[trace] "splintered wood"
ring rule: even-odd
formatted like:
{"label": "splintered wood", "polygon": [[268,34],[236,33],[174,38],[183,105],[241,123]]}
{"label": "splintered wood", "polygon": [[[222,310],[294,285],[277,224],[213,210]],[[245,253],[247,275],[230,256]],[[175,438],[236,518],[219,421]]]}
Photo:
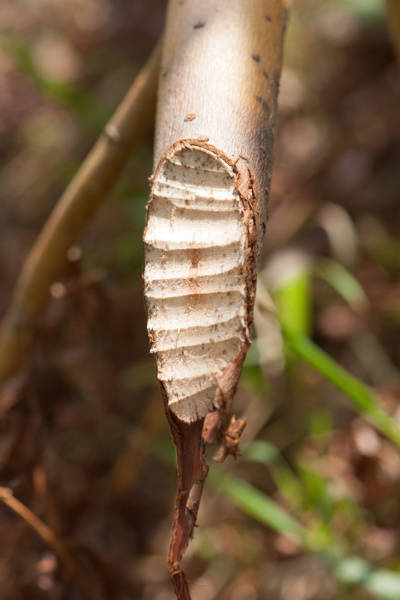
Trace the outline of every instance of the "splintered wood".
{"label": "splintered wood", "polygon": [[156,355],[158,376],[167,396],[169,409],[182,421],[191,422],[202,418],[219,407],[218,380],[230,364],[239,354],[250,336],[246,315],[246,284],[244,280],[244,265],[247,241],[243,210],[239,193],[235,187],[236,176],[231,165],[209,149],[179,142],[166,154],[155,175],[144,238],[145,248],[145,265],[144,276],[151,350]]}

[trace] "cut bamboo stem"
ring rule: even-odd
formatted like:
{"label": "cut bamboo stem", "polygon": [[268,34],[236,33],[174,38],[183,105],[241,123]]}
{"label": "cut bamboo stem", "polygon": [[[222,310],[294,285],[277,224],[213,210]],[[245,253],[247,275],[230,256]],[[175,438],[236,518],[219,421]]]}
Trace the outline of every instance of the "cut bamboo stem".
{"label": "cut bamboo stem", "polygon": [[3,321],[0,336],[0,386],[19,369],[38,325],[38,319],[49,298],[50,287],[62,270],[67,260],[67,251],[75,242],[117,180],[129,157],[139,144],[151,126],[154,118],[161,47],[160,42],[136,79],[131,88],[53,211],[38,238],[24,265],[13,296],[10,307]]}
{"label": "cut bamboo stem", "polygon": [[224,434],[223,425],[235,392],[246,353],[250,345],[256,282],[257,261],[265,230],[272,163],[278,90],[281,69],[284,34],[290,3],[284,0],[221,0],[217,3],[210,0],[189,1],[170,0],[168,11],[159,87],[156,123],[155,169],[144,237],[145,255],[144,281],[151,348],[157,359],[158,376],[177,453],[178,471],[178,490],[168,563],[175,592],[180,600],[190,599],[190,591],[179,563],[193,533],[203,485],[208,470],[204,453],[205,443],[220,437],[225,445],[220,455],[237,454],[239,438],[245,424],[239,420]]}

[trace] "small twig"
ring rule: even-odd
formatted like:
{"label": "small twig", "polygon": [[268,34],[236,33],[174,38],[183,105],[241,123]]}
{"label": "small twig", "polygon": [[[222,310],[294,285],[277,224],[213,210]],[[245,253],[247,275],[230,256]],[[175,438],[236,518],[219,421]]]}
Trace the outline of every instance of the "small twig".
{"label": "small twig", "polygon": [[46,524],[42,521],[27,507],[14,497],[12,492],[9,488],[0,487],[0,500],[23,519],[42,539],[57,555],[65,568],[73,578],[76,585],[83,597],[87,600],[97,600],[97,596],[91,591],[91,587],[84,572],[66,548],[63,543]]}
{"label": "small twig", "polygon": [[156,100],[156,95],[161,48],[160,42],[137,77],[130,90],[54,209],[38,238],[25,263],[17,284],[11,304],[3,322],[0,334],[0,386],[18,370],[34,334],[40,312],[45,306],[49,296],[51,284],[55,281],[66,262],[68,249],[75,243],[78,237],[118,178],[129,157],[136,148],[153,122]]}

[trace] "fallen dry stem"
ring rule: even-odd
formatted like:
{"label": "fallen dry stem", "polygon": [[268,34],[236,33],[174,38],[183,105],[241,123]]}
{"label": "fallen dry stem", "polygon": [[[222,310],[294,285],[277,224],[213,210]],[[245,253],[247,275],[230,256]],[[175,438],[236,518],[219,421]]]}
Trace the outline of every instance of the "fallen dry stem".
{"label": "fallen dry stem", "polygon": [[76,585],[83,597],[87,600],[97,600],[97,596],[92,593],[89,582],[84,572],[69,552],[61,541],[47,525],[42,521],[27,507],[14,497],[10,489],[1,487],[0,490],[0,500],[23,519],[42,539],[55,553],[73,578]]}
{"label": "fallen dry stem", "polygon": [[52,212],[28,257],[23,267],[8,311],[3,321],[0,336],[0,386],[18,370],[38,325],[38,318],[48,299],[51,285],[59,275],[66,262],[67,251],[76,241],[78,237],[118,178],[130,155],[137,147],[150,127],[154,118],[161,48],[160,42],[136,79],[126,96]]}

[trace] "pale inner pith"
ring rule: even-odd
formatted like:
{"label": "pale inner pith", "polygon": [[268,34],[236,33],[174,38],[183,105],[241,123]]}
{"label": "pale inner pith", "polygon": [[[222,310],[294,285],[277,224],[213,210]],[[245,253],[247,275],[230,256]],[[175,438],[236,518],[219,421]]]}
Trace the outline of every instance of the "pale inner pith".
{"label": "pale inner pith", "polygon": [[156,354],[158,374],[166,392],[170,409],[183,421],[190,422],[203,417],[217,407],[218,379],[239,353],[245,339],[246,293],[243,270],[245,255],[246,233],[240,208],[240,197],[234,185],[235,177],[232,168],[222,159],[210,151],[196,147],[188,148],[182,144],[167,154],[155,178],[148,210],[148,220],[144,238],[145,246],[145,293],[148,310],[148,328],[152,346],[151,351]]}

